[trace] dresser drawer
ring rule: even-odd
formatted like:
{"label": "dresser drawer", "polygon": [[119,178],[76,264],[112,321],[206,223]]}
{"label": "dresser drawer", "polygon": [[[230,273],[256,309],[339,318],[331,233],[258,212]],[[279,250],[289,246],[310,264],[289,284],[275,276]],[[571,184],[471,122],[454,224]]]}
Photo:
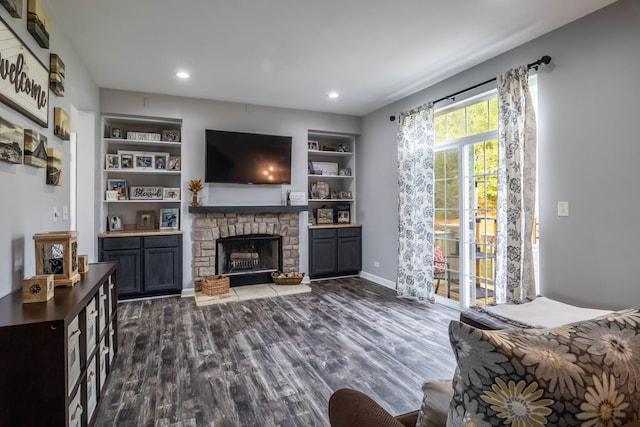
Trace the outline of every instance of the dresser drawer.
{"label": "dresser drawer", "polygon": [[98,315],[98,308],[96,304],[96,299],[92,298],[86,307],[86,350],[86,354],[89,355],[94,349],[97,343],[96,333],[97,329],[96,323]]}
{"label": "dresser drawer", "polygon": [[68,411],[69,417],[69,427],[79,427],[83,424],[81,423],[82,417],[83,408],[81,404],[81,387],[78,387],[77,392],[71,400]]}
{"label": "dresser drawer", "polygon": [[104,329],[106,325],[106,321],[108,314],[109,310],[108,301],[108,293],[105,292],[105,286],[100,286],[98,294],[98,334],[101,334]]}
{"label": "dresser drawer", "polygon": [[97,357],[93,357],[87,367],[87,373],[85,378],[86,396],[86,402],[87,420],[90,420],[97,405],[98,388],[97,387],[98,380],[97,371]]}
{"label": "dresser drawer", "polygon": [[345,228],[341,228],[337,229],[338,235],[338,237],[359,237],[361,234],[361,228],[359,227],[347,227]]}
{"label": "dresser drawer", "polygon": [[78,317],[76,316],[67,329],[68,339],[68,357],[67,361],[68,365],[68,390],[71,392],[80,375],[80,351],[79,340],[81,332],[80,330]]}
{"label": "dresser drawer", "polygon": [[310,230],[312,239],[321,238],[332,238],[336,237],[336,229],[334,228],[329,228],[327,229],[312,229]]}

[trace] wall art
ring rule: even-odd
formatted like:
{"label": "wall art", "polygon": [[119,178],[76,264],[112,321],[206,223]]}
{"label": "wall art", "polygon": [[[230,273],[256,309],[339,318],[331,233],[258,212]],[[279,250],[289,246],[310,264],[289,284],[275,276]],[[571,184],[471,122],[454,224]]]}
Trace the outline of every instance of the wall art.
{"label": "wall art", "polygon": [[64,63],[57,54],[50,54],[50,65],[49,86],[52,92],[56,95],[60,97],[64,97],[65,69],[65,65]]}
{"label": "wall art", "polygon": [[0,118],[0,160],[10,163],[17,164],[22,164],[23,160],[24,140],[23,128],[22,128],[3,118]]}
{"label": "wall art", "polygon": [[0,0],[0,2],[10,14],[13,18],[22,18],[23,10],[23,0]]}
{"label": "wall art", "polygon": [[68,114],[62,108],[58,107],[54,107],[54,135],[58,137],[64,141],[70,141],[70,119]]}
{"label": "wall art", "polygon": [[42,6],[39,0],[28,0],[27,11],[27,28],[37,42],[40,47],[48,49],[49,47],[49,19],[48,15]]}
{"label": "wall art", "polygon": [[47,137],[31,129],[24,129],[24,163],[35,167],[46,168],[47,164]]}
{"label": "wall art", "polygon": [[63,161],[62,152],[53,148],[47,148],[47,163],[46,184],[58,186],[62,186],[62,163]]}
{"label": "wall art", "polygon": [[13,68],[14,72],[0,73],[0,101],[29,118],[42,127],[48,127],[48,117],[49,105],[48,90],[49,72],[46,67],[17,36],[1,17],[0,20],[0,58],[2,58],[3,69],[8,70]]}

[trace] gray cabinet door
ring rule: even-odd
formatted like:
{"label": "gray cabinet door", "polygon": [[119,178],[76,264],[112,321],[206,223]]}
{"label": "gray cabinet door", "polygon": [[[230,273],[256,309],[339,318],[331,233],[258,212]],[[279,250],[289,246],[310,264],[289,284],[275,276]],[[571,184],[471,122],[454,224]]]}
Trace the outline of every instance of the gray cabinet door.
{"label": "gray cabinet door", "polygon": [[106,251],[102,252],[101,261],[116,261],[118,264],[117,270],[118,290],[118,295],[125,295],[136,294],[142,292],[141,269],[141,251],[138,249],[131,249],[127,250],[122,250]]}
{"label": "gray cabinet door", "polygon": [[339,274],[357,274],[361,269],[361,239],[360,235],[355,237],[339,237],[337,244],[337,269]]}
{"label": "gray cabinet door", "polygon": [[151,292],[173,290],[177,290],[181,289],[180,277],[181,269],[181,258],[182,254],[177,246],[172,248],[152,248],[144,250],[144,288],[145,292]]}
{"label": "gray cabinet door", "polygon": [[333,275],[337,272],[336,241],[336,237],[331,237],[329,238],[312,238],[310,244],[310,277],[313,278]]}

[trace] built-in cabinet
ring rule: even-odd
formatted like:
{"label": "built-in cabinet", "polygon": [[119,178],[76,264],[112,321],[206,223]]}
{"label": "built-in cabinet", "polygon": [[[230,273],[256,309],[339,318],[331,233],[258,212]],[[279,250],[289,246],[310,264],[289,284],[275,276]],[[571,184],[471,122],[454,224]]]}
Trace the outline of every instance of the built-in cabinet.
{"label": "built-in cabinet", "polygon": [[[154,229],[171,227],[180,229],[180,220],[182,216],[181,201],[184,197],[182,186],[181,157],[182,149],[181,120],[132,116],[102,115],[101,196],[103,202],[101,231],[113,231],[132,230],[149,224],[140,224],[143,217],[136,214],[142,211],[153,211],[154,223],[150,226]],[[175,220],[166,221],[171,212],[166,209],[177,209]],[[162,210],[166,213],[163,219]]]}
{"label": "built-in cabinet", "polygon": [[171,234],[145,235],[135,235],[131,233],[126,233],[121,235],[107,234],[98,235],[100,261],[114,261],[118,262],[120,278],[118,289],[118,298],[124,299],[181,293],[182,287],[182,234],[178,232]]}
{"label": "built-in cabinet", "polygon": [[3,367],[0,377],[0,426],[90,426],[94,424],[97,408],[103,398],[107,381],[117,349],[117,280],[115,263],[96,263],[89,265],[89,271],[82,274],[81,280],[72,287],[56,287],[54,297],[46,302],[23,304],[21,289],[0,299],[0,363]]}
{"label": "built-in cabinet", "polygon": [[362,261],[361,226],[357,225],[341,226],[318,226],[309,226],[309,274],[311,279],[341,276],[356,275],[360,272]]}
{"label": "built-in cabinet", "polygon": [[324,223],[356,223],[356,164],[355,159],[356,137],[352,135],[309,130],[308,135],[308,201],[310,212],[310,222],[319,224]]}

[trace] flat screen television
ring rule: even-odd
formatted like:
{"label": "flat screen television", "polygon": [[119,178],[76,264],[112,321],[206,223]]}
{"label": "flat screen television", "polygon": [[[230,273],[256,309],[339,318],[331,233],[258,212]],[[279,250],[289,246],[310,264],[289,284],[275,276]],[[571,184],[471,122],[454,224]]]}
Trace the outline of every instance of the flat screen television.
{"label": "flat screen television", "polygon": [[214,183],[269,184],[291,184],[291,158],[292,136],[269,135],[215,130],[206,130],[205,167],[205,182]]}

